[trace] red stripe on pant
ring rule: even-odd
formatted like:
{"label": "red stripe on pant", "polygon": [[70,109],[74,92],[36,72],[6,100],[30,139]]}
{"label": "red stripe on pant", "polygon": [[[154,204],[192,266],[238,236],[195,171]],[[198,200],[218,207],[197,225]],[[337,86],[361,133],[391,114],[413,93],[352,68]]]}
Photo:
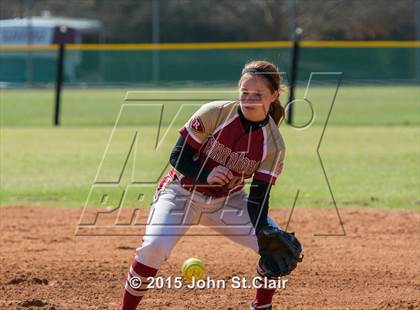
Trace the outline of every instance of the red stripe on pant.
{"label": "red stripe on pant", "polygon": [[[142,295],[145,293],[146,289],[142,288],[133,287],[133,284],[129,283],[131,278],[137,275],[145,278],[150,277],[154,277],[157,273],[158,270],[138,262],[134,258],[132,265],[132,271],[135,271],[129,273],[122,295],[122,301],[120,306],[120,310],[135,310],[137,306],[143,297]],[[133,293],[141,295],[142,296],[136,296],[131,293],[127,290],[127,286]]]}

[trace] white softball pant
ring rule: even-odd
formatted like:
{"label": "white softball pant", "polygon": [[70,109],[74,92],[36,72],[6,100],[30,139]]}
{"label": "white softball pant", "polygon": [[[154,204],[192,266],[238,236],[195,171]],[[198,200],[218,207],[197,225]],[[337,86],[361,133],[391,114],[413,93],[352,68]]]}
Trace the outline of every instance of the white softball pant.
{"label": "white softball pant", "polygon": [[[173,248],[180,238],[191,228],[198,228],[198,225],[208,226],[218,233],[242,245],[252,249],[258,253],[258,248],[257,239],[247,209],[247,196],[244,191],[239,191],[226,198],[211,198],[197,192],[192,193],[181,187],[178,180],[174,180],[159,190],[155,197],[154,202],[151,208],[142,245],[136,249],[136,261],[153,268],[159,269],[163,262],[167,260]],[[278,226],[270,216],[267,221],[272,225],[278,227]]]}

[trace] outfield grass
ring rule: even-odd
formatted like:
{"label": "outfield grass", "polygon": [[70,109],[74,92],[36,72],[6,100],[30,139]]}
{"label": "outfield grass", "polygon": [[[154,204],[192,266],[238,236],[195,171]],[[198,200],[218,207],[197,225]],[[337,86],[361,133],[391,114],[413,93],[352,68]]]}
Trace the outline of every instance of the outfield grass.
{"label": "outfield grass", "polygon": [[[1,146],[0,150],[1,180],[0,205],[18,204],[29,205],[83,206],[95,177],[119,110],[124,102],[125,90],[66,90],[64,94],[63,128],[50,127],[52,96],[49,90],[2,90],[0,95],[1,103]],[[370,207],[418,208],[420,203],[419,120],[418,91],[413,87],[353,87],[340,89],[320,151],[339,207],[353,206]],[[287,145],[287,155],[285,169],[272,195],[272,207],[291,207],[297,188],[301,191],[297,207],[331,207],[331,200],[326,182],[316,154],[316,149],[332,97],[331,88],[315,88],[309,97],[316,109],[315,123],[304,131],[285,126],[281,129]],[[96,181],[115,181],[120,173],[134,133],[139,133],[134,177],[135,181],[153,183],[158,179],[166,164],[170,150],[177,137],[177,129],[197,107],[186,107],[158,149],[153,152],[157,136],[158,109],[128,106],[121,115],[121,127],[117,128]],[[164,110],[163,125],[168,124],[179,107],[175,103]],[[305,109],[297,109],[299,122],[305,117]],[[138,204],[135,198],[139,195],[128,196],[128,204]],[[167,128],[162,126],[159,136],[161,140]],[[148,198],[153,190],[150,186],[145,190]],[[130,182],[125,175],[122,184]],[[130,161],[127,170],[133,168]],[[140,203],[145,206],[147,199]]]}
{"label": "outfield grass", "polygon": [[[365,86],[361,87],[341,87],[338,92],[329,124],[340,126],[377,126],[400,125],[407,126],[420,124],[419,113],[419,95],[418,88],[411,86]],[[126,96],[127,89],[64,89],[62,96],[62,125],[67,126],[113,126],[117,115]],[[7,127],[40,126],[51,126],[53,118],[54,90],[19,90],[0,90],[1,110],[0,124]],[[312,102],[316,114],[315,125],[323,125],[325,120],[317,114],[325,114],[330,108],[335,90],[333,86],[313,87],[308,93],[308,99]],[[310,108],[304,103],[296,103],[296,122],[303,125],[310,116]],[[171,116],[184,102],[178,102],[162,101],[155,104],[164,104],[168,111],[167,115]],[[208,98],[219,98],[219,91],[229,91],[234,97],[236,92],[229,89],[201,89]],[[127,117],[124,121],[124,125],[139,126],[139,119]],[[301,88],[295,98],[300,98],[304,95],[305,89]],[[174,92],[169,91],[166,96],[169,100],[174,97]],[[191,91],[200,92],[200,89],[188,89],[184,91]],[[189,103],[200,104],[204,102],[197,100]],[[287,100],[287,94],[282,96],[283,102]],[[146,121],[142,119],[142,125],[147,125]],[[128,91],[135,91],[135,89],[128,89]],[[136,98],[141,96],[131,95]]]}

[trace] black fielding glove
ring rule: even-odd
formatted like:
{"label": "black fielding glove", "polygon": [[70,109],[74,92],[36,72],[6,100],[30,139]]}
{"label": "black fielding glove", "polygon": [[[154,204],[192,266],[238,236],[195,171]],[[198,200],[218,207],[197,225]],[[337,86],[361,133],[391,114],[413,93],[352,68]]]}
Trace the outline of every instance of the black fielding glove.
{"label": "black fielding glove", "polygon": [[257,237],[259,248],[260,259],[258,265],[259,273],[263,276],[273,278],[287,275],[296,268],[298,263],[302,261],[303,257],[302,253],[302,247],[300,243],[293,233],[289,233],[272,226],[268,225],[264,227],[257,233]]}

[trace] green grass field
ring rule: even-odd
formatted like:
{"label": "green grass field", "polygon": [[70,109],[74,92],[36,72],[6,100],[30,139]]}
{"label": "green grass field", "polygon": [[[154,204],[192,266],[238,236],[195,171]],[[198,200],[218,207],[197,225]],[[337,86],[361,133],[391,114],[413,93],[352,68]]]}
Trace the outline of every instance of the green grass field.
{"label": "green grass field", "polygon": [[[53,90],[0,90],[1,116],[0,159],[1,205],[28,205],[83,206],[87,198],[112,131],[126,94],[126,89],[66,89],[63,94],[62,128],[51,127],[52,120]],[[343,87],[339,90],[320,151],[338,206],[408,208],[420,208],[419,90],[413,86],[365,86],[361,87]],[[118,178],[135,131],[138,135],[135,167],[130,160],[127,171],[133,171],[134,181],[154,183],[164,170],[168,160],[169,152],[177,137],[177,128],[185,122],[201,101],[197,100],[182,108],[179,116],[168,130],[169,125],[183,102],[160,101],[148,106],[124,106],[120,120],[96,181],[114,181]],[[312,88],[308,96],[315,109],[315,122],[308,128],[299,130],[283,124],[281,130],[287,145],[287,153],[285,169],[272,195],[271,207],[291,207],[297,190],[302,191],[296,207],[331,207],[331,197],[316,152],[317,147],[334,92],[332,87]],[[296,107],[296,121],[301,124],[308,119],[309,109],[302,105]],[[164,139],[159,148],[155,150],[158,129],[160,104],[165,104],[159,139]],[[127,204],[136,204],[136,195],[128,196]],[[152,194],[153,186],[145,184],[147,196]],[[123,179],[123,185],[130,181],[130,172]],[[134,189],[136,193],[144,189]]]}

